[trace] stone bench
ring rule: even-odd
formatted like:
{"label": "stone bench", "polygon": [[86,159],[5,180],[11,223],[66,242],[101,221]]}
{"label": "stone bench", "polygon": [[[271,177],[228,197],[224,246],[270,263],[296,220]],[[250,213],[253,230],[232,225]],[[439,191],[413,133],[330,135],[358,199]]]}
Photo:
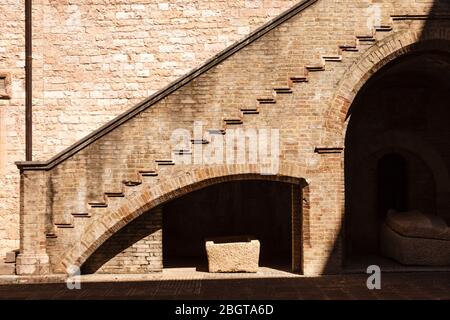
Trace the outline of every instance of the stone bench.
{"label": "stone bench", "polygon": [[399,262],[406,265],[445,266],[450,265],[450,229],[443,219],[435,215],[424,214],[418,211],[402,212],[391,211],[389,211],[386,219],[381,228],[380,234],[381,248],[382,254]]}
{"label": "stone bench", "polygon": [[226,237],[207,239],[205,244],[208,261],[209,272],[215,273],[236,272],[256,273],[258,271],[260,248],[260,242],[256,239],[250,236],[235,236],[231,237]]}

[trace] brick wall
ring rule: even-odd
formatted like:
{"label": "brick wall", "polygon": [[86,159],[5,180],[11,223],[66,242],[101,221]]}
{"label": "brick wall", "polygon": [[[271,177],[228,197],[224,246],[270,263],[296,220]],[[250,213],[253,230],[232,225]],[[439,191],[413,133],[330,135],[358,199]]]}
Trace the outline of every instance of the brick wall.
{"label": "brick wall", "polygon": [[[423,28],[429,28],[428,38],[447,38],[448,21],[438,19],[431,28],[426,20],[400,20],[393,22],[383,20],[393,14],[428,14],[433,2],[406,0],[397,5],[389,1],[322,0],[277,27],[182,87],[47,171],[51,194],[46,207],[53,218],[54,244],[51,254],[55,271],[62,271],[64,262],[81,262],[112,232],[147,209],[191,190],[196,183],[234,174],[256,174],[258,166],[234,164],[205,166],[194,164],[168,166],[154,161],[174,157],[174,146],[171,142],[171,133],[181,128],[191,132],[195,121],[201,121],[206,139],[208,129],[225,129],[224,119],[241,119],[240,129],[275,128],[280,129],[280,176],[307,179],[310,184],[310,201],[307,226],[309,239],[303,255],[308,274],[317,274],[331,266],[333,270],[339,265],[342,251],[341,232],[344,209],[343,155],[315,152],[315,147],[343,147],[346,123],[344,119],[359,82],[364,83],[379,66],[394,56],[420,47],[408,45],[424,39]],[[148,82],[140,82],[148,74],[140,72],[148,65],[158,69],[167,53],[163,47],[158,63],[140,54],[161,46],[131,41],[121,41],[122,31],[131,28],[134,35],[136,26],[125,26],[141,14],[124,12],[120,4],[112,18],[107,18],[112,12],[99,10],[97,6],[84,6],[81,14],[54,1],[45,4],[45,14],[64,18],[61,22],[45,19],[47,26],[52,24],[48,43],[55,43],[58,26],[70,37],[64,37],[58,48],[50,48],[42,53],[44,64],[42,69],[63,75],[59,83],[48,81],[44,71],[42,89],[42,98],[37,105],[36,118],[46,119],[45,124],[37,125],[37,144],[44,155],[61,148],[63,143],[77,139],[82,132],[90,130],[99,123],[87,119],[92,116],[102,122],[119,112],[120,106],[128,105],[148,95]],[[383,6],[382,24],[393,24],[393,30],[382,29],[367,41],[372,14],[369,9],[375,3]],[[100,27],[115,31],[113,38],[94,40]],[[91,12],[94,26],[78,30],[78,22]],[[358,51],[338,51],[341,45],[355,45],[356,35],[366,35],[357,45]],[[257,106],[259,113],[242,115],[241,108]],[[91,201],[107,201],[107,208],[90,208]],[[112,199],[106,195],[118,191],[126,193],[124,199]],[[141,170],[157,170],[158,177],[142,176]],[[72,213],[90,213],[92,218],[82,221]],[[212,56],[208,46],[199,46],[202,56]],[[274,88],[290,86],[291,91],[275,94]],[[248,2],[240,3],[240,8],[257,3],[264,5],[277,2]],[[78,247],[84,250],[80,256],[67,248]],[[33,193],[31,187],[23,193],[32,201]],[[65,42],[72,38],[78,40],[76,48]],[[143,182],[141,185],[123,184],[123,180]],[[306,75],[308,82],[290,81],[291,77],[297,80]],[[227,31],[208,27],[219,35]],[[322,65],[324,55],[334,57]],[[136,90],[126,89],[126,84],[132,84]],[[110,47],[121,43],[125,44],[117,49]],[[163,72],[154,79],[165,79]],[[86,54],[77,56],[80,47]],[[65,224],[71,224],[72,228],[60,228]],[[178,52],[173,45],[169,51]],[[119,201],[118,205],[109,205],[114,201]],[[178,17],[170,22],[176,25]],[[177,33],[171,26],[171,35]],[[164,5],[157,10],[166,11]],[[254,21],[251,16],[243,20]]]}
{"label": "brick wall", "polygon": [[219,1],[191,0],[187,1],[125,0],[102,1],[98,0],[40,0],[35,2],[37,12],[36,20],[41,22],[39,29],[42,33],[42,47],[36,52],[42,56],[42,79],[36,78],[42,85],[43,94],[37,93],[40,100],[36,109],[36,119],[45,119],[36,121],[35,136],[35,158],[45,160],[84,136],[208,59],[296,2],[292,0],[278,1]]}
{"label": "brick wall", "polygon": [[[295,0],[253,1],[236,1],[180,0],[163,2],[155,0],[112,1],[90,0],[34,0],[33,4],[34,52],[34,159],[46,160],[108,121],[201,63],[295,3]],[[19,174],[14,162],[24,160],[24,1],[14,0],[5,0],[0,2],[0,74],[6,71],[11,77],[10,98],[0,100],[0,255],[19,247]]]}
{"label": "brick wall", "polygon": [[162,210],[157,208],[139,217],[121,230],[113,236],[88,259],[82,267],[82,274],[95,273],[123,273],[136,274],[161,271],[163,266],[162,253]]}
{"label": "brick wall", "polygon": [[24,159],[24,149],[23,145],[24,137],[24,52],[24,30],[23,1],[5,0],[0,3],[0,74],[8,74],[11,79],[8,90],[9,97],[0,98],[0,240],[0,257],[7,251],[19,248],[19,175],[13,161]]}

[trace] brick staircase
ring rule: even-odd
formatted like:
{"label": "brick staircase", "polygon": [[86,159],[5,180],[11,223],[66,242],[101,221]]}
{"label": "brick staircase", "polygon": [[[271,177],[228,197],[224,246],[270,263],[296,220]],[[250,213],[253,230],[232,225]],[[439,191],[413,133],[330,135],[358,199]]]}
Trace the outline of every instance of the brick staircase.
{"label": "brick staircase", "polygon": [[17,250],[10,251],[6,253],[5,257],[0,262],[0,275],[14,275],[16,270],[15,265],[16,267],[16,259],[17,255],[19,252],[18,248]]}
{"label": "brick staircase", "polygon": [[[354,53],[360,53],[376,43],[378,38],[393,31],[393,27],[388,25],[374,27],[373,33],[366,35],[356,35],[354,43],[341,45],[337,47],[338,54],[324,54],[320,56],[320,60],[315,63],[304,66],[302,74],[291,75],[286,79],[286,83],[275,86],[270,90],[272,92],[271,96],[257,97],[253,106],[243,107],[238,109],[236,114],[222,119],[222,127],[211,129],[207,129],[204,133],[202,139],[193,139],[190,141],[191,145],[205,145],[210,143],[210,135],[218,134],[223,135],[227,134],[227,129],[242,126],[248,117],[255,117],[264,112],[268,108],[277,104],[277,99],[281,97],[294,94],[296,85],[307,85],[310,81],[311,76],[325,72],[329,63],[339,63],[347,59],[357,60],[358,56]],[[86,211],[80,212],[72,212],[69,221],[58,221],[54,223],[55,229],[46,233],[47,239],[56,239],[61,229],[75,229],[80,222],[90,218],[110,212],[111,207],[117,208],[127,195],[135,194],[147,185],[152,183],[161,173],[161,168],[165,167],[176,166],[176,161],[172,158],[168,159],[157,159],[154,164],[154,168],[138,170],[130,179],[123,180],[119,190],[104,192],[103,198],[88,202]],[[192,155],[192,150],[188,148],[172,150],[173,156],[179,156]]]}
{"label": "brick staircase", "polygon": [[[197,163],[185,165],[183,160],[194,155],[203,147],[214,146],[219,136],[233,137],[232,129],[279,128],[281,145],[280,159],[288,177],[291,164],[298,165],[302,175],[316,175],[313,171],[327,161],[340,161],[339,156],[319,157],[318,154],[342,154],[341,136],[334,139],[322,139],[323,132],[335,128],[327,122],[328,102],[334,99],[346,105],[353,98],[338,90],[347,85],[346,79],[360,79],[360,74],[347,75],[353,68],[360,67],[358,61],[377,60],[378,53],[405,35],[409,36],[408,26],[403,23],[395,24],[396,20],[373,28],[373,32],[351,34],[346,30],[337,30],[335,39],[328,29],[322,30],[315,42],[302,34],[302,27],[311,30],[311,25],[303,24],[303,16],[294,19],[281,28],[273,30],[318,0],[305,0],[289,12],[257,30],[250,35],[129,110],[46,162],[18,163],[18,167],[29,176],[30,186],[45,187],[52,199],[40,196],[41,206],[38,214],[48,214],[42,228],[46,235],[45,248],[55,272],[62,272],[67,263],[80,263],[106,239],[146,208],[159,204],[173,196],[181,195],[182,187],[190,188],[209,183],[208,178],[218,181],[233,172],[253,174],[258,166],[219,165],[199,167]],[[185,145],[170,146],[170,132],[197,123],[202,123],[201,130],[183,130],[191,135]],[[304,18],[306,22],[316,19],[314,13]],[[344,113],[347,109],[343,108],[332,111]],[[78,248],[83,256],[76,257]],[[263,41],[256,40],[267,34]],[[368,75],[363,67],[361,73]],[[303,160],[297,155],[305,154]],[[32,208],[34,198],[30,195]],[[30,218],[29,226],[35,222]]]}

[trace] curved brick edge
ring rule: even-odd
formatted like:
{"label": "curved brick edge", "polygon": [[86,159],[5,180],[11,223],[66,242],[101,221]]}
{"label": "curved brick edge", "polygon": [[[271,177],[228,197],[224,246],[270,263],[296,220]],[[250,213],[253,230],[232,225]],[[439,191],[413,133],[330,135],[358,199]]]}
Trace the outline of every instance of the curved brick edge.
{"label": "curved brick edge", "polygon": [[443,27],[434,27],[422,32],[418,30],[412,30],[397,32],[377,42],[369,49],[352,65],[347,69],[339,83],[337,90],[329,104],[328,109],[324,118],[323,128],[324,128],[321,139],[321,145],[344,146],[346,129],[348,122],[348,112],[356,96],[365,83],[378,71],[392,61],[409,53],[433,50],[444,52],[450,52],[450,29]]}
{"label": "curved brick edge", "polygon": [[298,163],[287,163],[280,163],[278,175],[262,175],[260,166],[256,165],[226,165],[206,167],[202,167],[193,171],[185,172],[169,179],[164,180],[159,183],[144,190],[130,199],[126,199],[124,204],[114,212],[94,221],[83,234],[75,246],[68,250],[66,254],[61,261],[62,266],[65,271],[70,266],[81,267],[88,257],[108,239],[126,225],[138,217],[151,209],[171,200],[205,187],[220,183],[229,181],[248,180],[252,179],[263,180],[278,181],[306,186],[307,182],[305,178],[306,169]]}

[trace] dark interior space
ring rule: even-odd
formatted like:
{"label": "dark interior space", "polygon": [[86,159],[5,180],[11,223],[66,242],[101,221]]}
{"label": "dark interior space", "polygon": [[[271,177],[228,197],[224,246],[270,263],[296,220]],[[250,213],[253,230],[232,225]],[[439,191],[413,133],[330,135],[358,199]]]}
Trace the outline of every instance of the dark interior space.
{"label": "dark interior space", "polygon": [[439,215],[448,221],[450,210],[450,200],[439,192],[436,178],[447,177],[450,160],[450,127],[448,123],[450,112],[448,105],[450,98],[450,57],[445,53],[434,51],[423,52],[406,55],[391,62],[375,74],[360,91],[350,109],[345,151],[345,181],[346,195],[344,232],[345,244],[345,263],[361,257],[380,255],[379,246],[379,228],[390,208],[398,211],[417,210],[425,213]]}
{"label": "dark interior space", "polygon": [[377,168],[378,184],[377,188],[378,196],[378,211],[381,219],[385,218],[386,213],[390,208],[400,212],[408,210],[407,199],[407,183],[408,185],[407,176],[407,167],[406,160],[401,155],[395,154],[389,154],[382,157],[379,162]]}
{"label": "dark interior space", "polygon": [[216,184],[189,194],[168,203],[163,207],[163,247],[164,267],[205,267],[207,263],[205,247],[205,239],[212,237],[250,235],[256,237],[261,243],[260,260],[260,266],[276,266],[291,267],[291,200],[292,184],[268,181],[239,181]]}

